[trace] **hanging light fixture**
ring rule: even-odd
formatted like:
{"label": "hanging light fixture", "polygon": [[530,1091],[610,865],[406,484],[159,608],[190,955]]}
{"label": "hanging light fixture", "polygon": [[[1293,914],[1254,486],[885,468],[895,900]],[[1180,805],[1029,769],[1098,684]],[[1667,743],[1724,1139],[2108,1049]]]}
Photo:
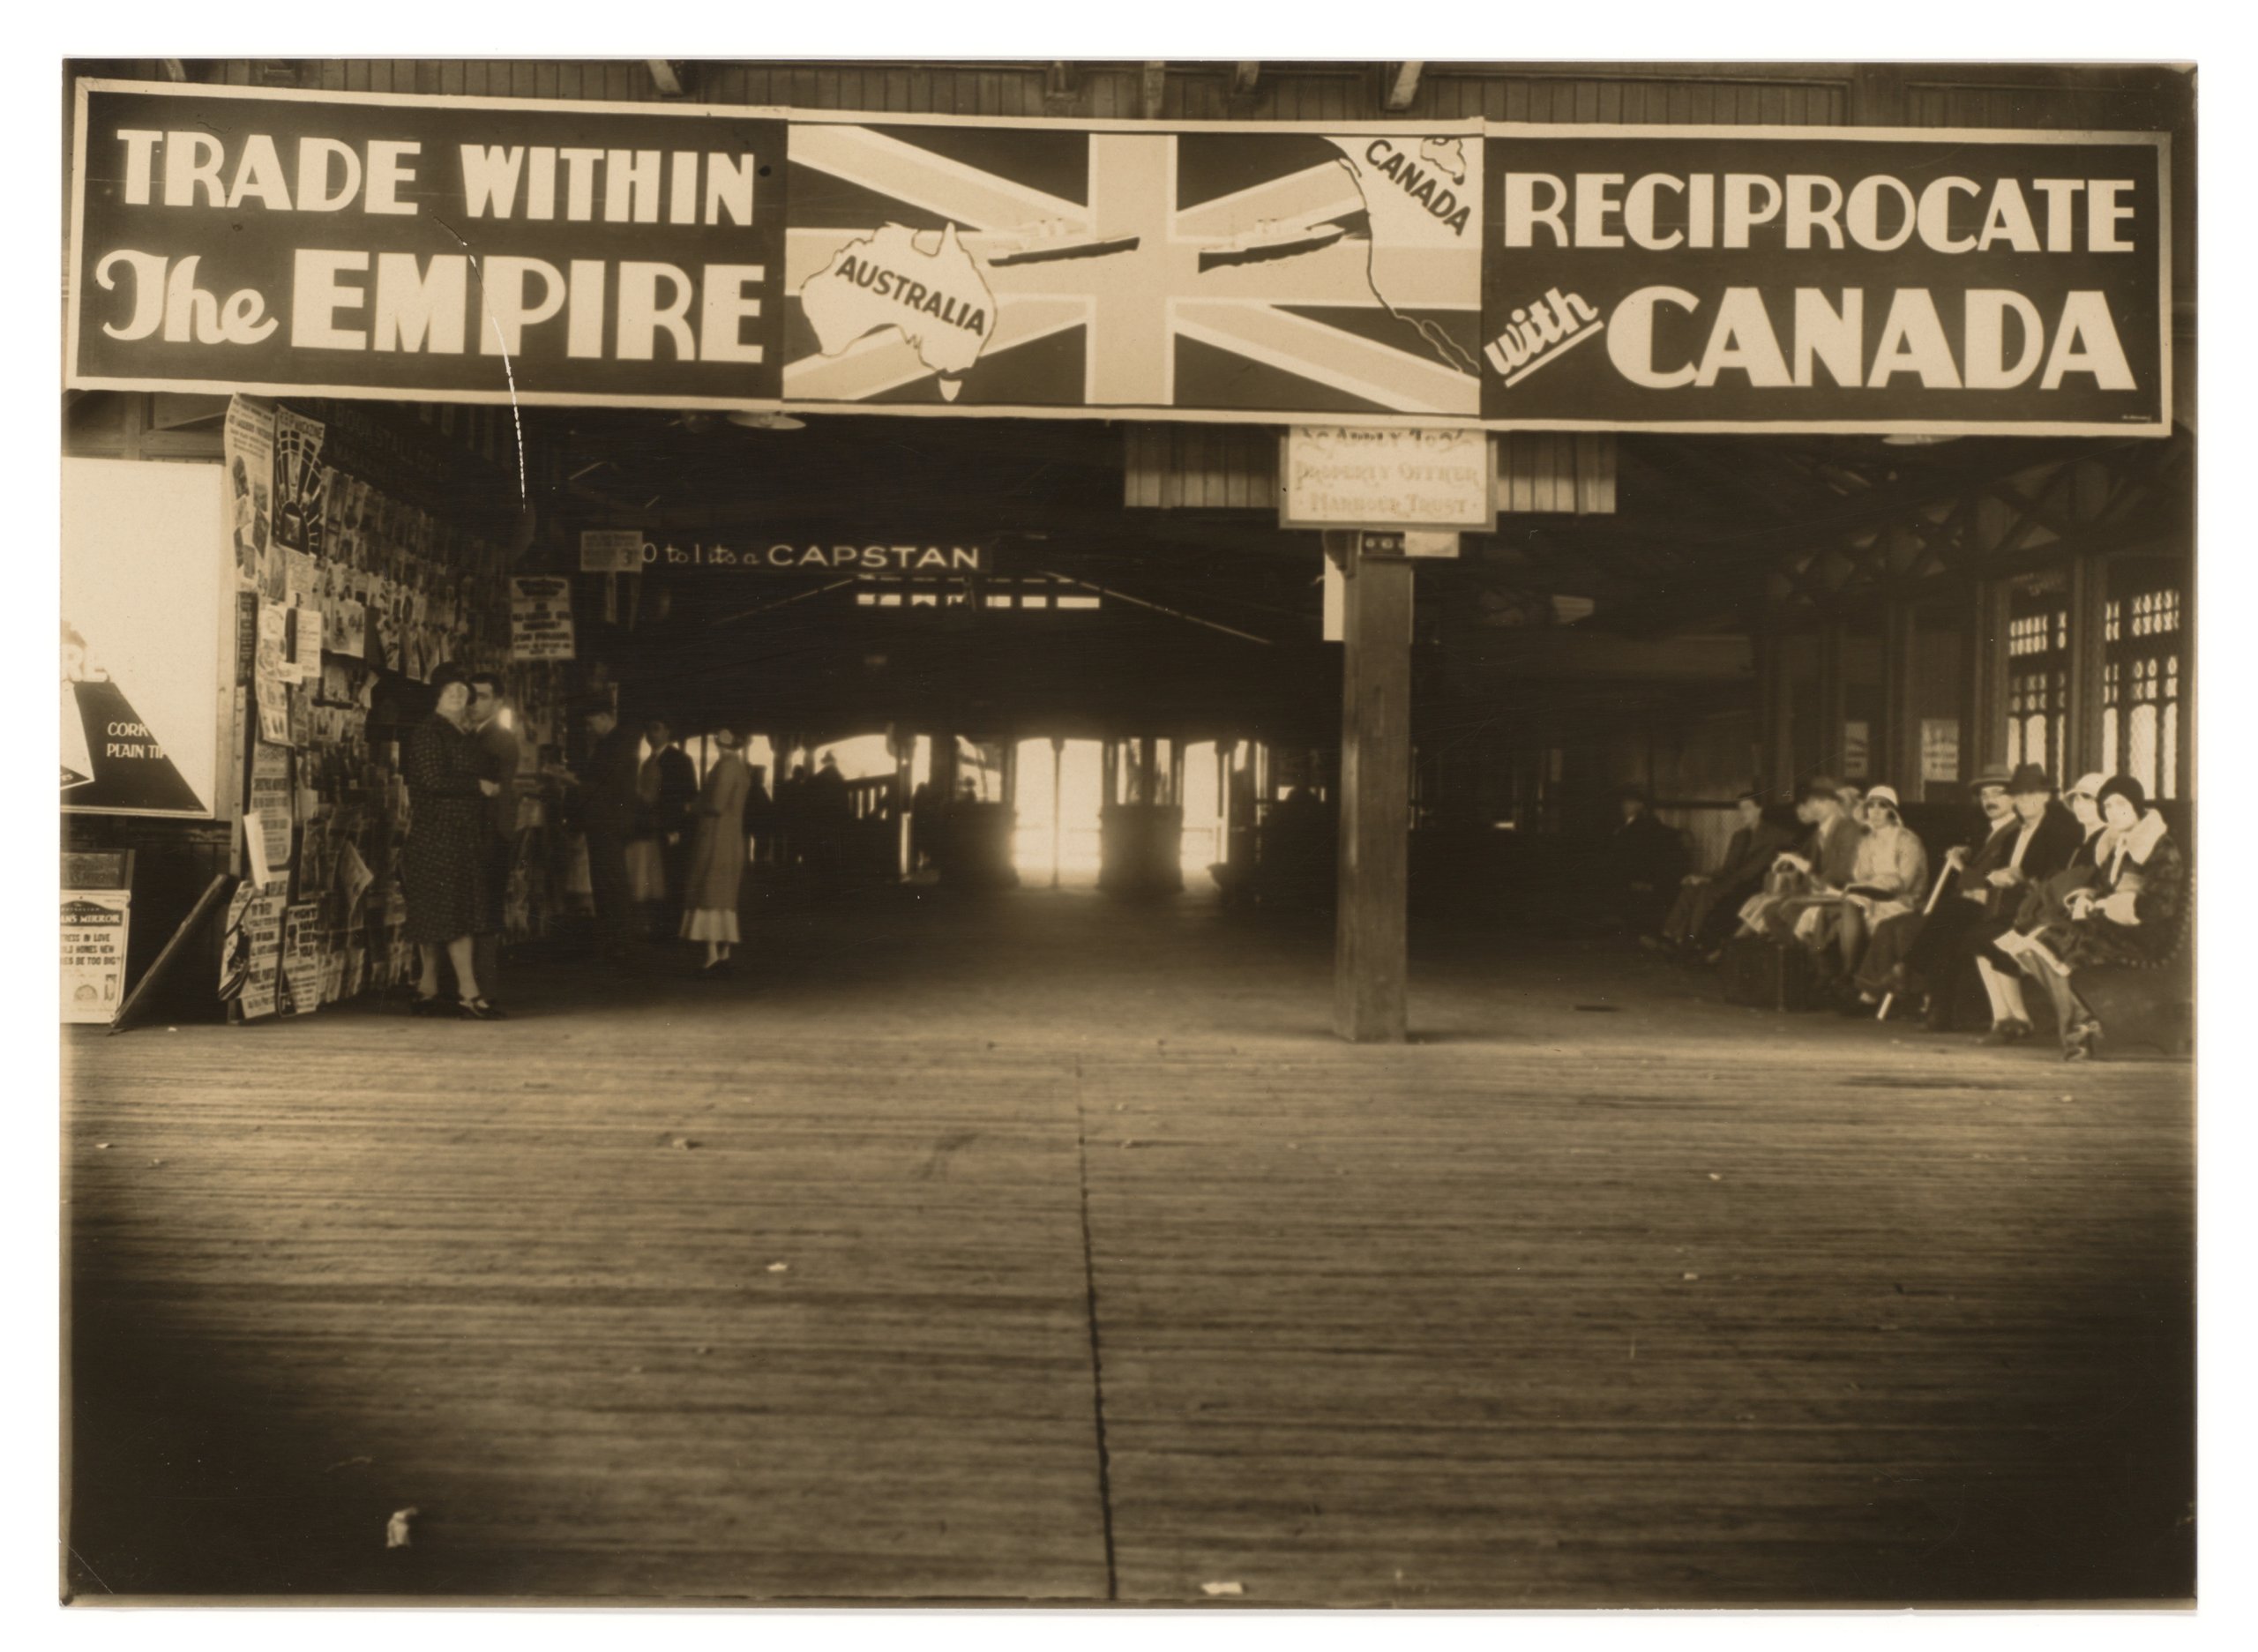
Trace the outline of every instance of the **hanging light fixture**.
{"label": "hanging light fixture", "polygon": [[747,429],[767,430],[797,430],[806,428],[804,421],[781,412],[738,409],[730,411],[725,415],[729,422]]}

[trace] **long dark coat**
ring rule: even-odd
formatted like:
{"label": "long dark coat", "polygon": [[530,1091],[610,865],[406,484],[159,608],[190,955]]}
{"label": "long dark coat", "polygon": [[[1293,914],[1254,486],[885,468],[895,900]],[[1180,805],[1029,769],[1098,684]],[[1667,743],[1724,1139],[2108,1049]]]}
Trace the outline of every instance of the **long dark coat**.
{"label": "long dark coat", "polygon": [[2150,964],[2169,953],[2180,938],[2186,865],[2176,843],[2166,835],[2157,839],[2144,862],[2112,856],[2099,866],[2089,888],[2100,898],[2125,891],[2135,892],[2135,924],[2123,924],[2097,912],[2073,923],[2059,958],[2072,969],[2113,963]]}
{"label": "long dark coat", "polygon": [[483,870],[490,818],[480,783],[490,763],[475,738],[434,714],[410,730],[404,752],[403,773],[410,795],[410,831],[402,852],[401,874],[407,908],[404,937],[415,944],[444,945],[463,937],[488,932],[494,927],[490,892]]}

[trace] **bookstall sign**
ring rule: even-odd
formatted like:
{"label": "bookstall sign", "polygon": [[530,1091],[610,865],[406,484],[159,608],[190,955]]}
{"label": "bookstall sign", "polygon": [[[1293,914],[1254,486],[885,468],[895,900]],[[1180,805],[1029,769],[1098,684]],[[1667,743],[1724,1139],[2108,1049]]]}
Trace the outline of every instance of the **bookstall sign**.
{"label": "bookstall sign", "polygon": [[77,84],[66,373],[72,386],[738,410],[1514,428],[2168,432],[2168,171],[2163,135],[1795,128],[1551,127],[1482,123],[1103,122],[360,93],[84,79]]}

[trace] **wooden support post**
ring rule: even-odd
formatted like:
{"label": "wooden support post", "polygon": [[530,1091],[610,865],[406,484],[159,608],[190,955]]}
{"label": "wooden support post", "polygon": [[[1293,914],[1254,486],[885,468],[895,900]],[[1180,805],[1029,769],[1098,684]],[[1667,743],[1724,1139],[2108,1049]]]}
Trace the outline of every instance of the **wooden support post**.
{"label": "wooden support post", "polygon": [[915,736],[897,747],[893,791],[895,825],[897,878],[907,878],[915,870],[912,840],[914,759]]}
{"label": "wooden support post", "polygon": [[1109,740],[1103,743],[1101,758],[1102,805],[1110,811],[1120,802],[1118,781],[1119,748],[1118,743]]}
{"label": "wooden support post", "polygon": [[2069,667],[2067,717],[2065,733],[2063,774],[2055,777],[2060,787],[2068,788],[2081,774],[2103,769],[2102,710],[2106,647],[2105,615],[2108,564],[2103,557],[2079,556],[2071,564],[2068,626]]}
{"label": "wooden support post", "polygon": [[2008,746],[2008,697],[2007,643],[2008,638],[2008,588],[2005,581],[1985,580],[1974,587],[1973,621],[1970,636],[1970,703],[1963,736],[1963,768],[1968,778],[2004,766]]}
{"label": "wooden support post", "polygon": [[1876,744],[1876,777],[1895,784],[1906,802],[1922,801],[1918,679],[1919,676],[1918,608],[1909,601],[1893,598],[1885,605],[1882,661],[1883,726]]}
{"label": "wooden support post", "polygon": [[1343,707],[1340,765],[1335,1031],[1350,1042],[1403,1042],[1407,1030],[1407,945],[1406,914],[1410,750],[1409,710],[1412,569],[1402,559],[1368,559],[1353,543],[1345,552]]}
{"label": "wooden support post", "polygon": [[1820,766],[1825,774],[1840,778],[1846,752],[1844,720],[1846,707],[1843,666],[1846,626],[1841,619],[1830,617],[1823,622],[1819,633],[1818,685],[1821,736],[1819,751]]}
{"label": "wooden support post", "polygon": [[1051,858],[1050,886],[1053,890],[1060,886],[1059,865],[1062,849],[1061,800],[1064,737],[1054,736],[1049,740],[1052,759],[1051,811]]}
{"label": "wooden support post", "polygon": [[1762,701],[1759,772],[1754,779],[1771,801],[1783,801],[1797,783],[1793,739],[1793,684],[1789,669],[1787,636],[1776,629],[1762,637],[1761,693]]}
{"label": "wooden support post", "polygon": [[1156,738],[1149,736],[1140,739],[1137,751],[1136,802],[1148,807],[1156,803]]}

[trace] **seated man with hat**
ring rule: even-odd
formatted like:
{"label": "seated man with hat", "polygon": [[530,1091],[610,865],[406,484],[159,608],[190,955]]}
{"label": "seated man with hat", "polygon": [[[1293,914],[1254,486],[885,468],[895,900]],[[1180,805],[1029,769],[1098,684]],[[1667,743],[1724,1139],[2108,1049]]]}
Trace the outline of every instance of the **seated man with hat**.
{"label": "seated man with hat", "polygon": [[2025,762],[2012,773],[2005,788],[2014,816],[1985,846],[2002,849],[1976,880],[1963,872],[1962,889],[1980,898],[1982,909],[1962,933],[1958,952],[1973,960],[1992,1008],[1993,1023],[1984,1043],[2009,1045],[2030,1035],[2033,1029],[2022,994],[2021,974],[2014,961],[1996,948],[1997,940],[2013,928],[2028,892],[2068,865],[2084,834],[2075,817],[2055,799],[2052,780],[2042,766]]}

